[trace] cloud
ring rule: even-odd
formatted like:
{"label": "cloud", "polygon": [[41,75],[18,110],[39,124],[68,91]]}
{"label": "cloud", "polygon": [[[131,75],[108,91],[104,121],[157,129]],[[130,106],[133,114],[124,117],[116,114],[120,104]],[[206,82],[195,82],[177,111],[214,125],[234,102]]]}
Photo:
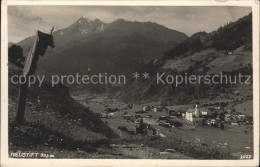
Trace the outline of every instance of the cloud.
{"label": "cloud", "polygon": [[228,22],[234,21],[251,12],[251,8],[247,7],[163,7],[153,6],[149,7],[133,6],[125,7],[113,6],[8,6],[8,21],[9,41],[16,42],[34,34],[38,29],[44,31],[49,32],[52,26],[54,26],[56,30],[64,28],[70,25],[83,15],[93,20],[97,18],[108,23],[120,18],[132,21],[140,21],[142,22],[149,21],[158,23],[167,27],[173,29],[186,33],[188,36],[199,31],[204,31],[209,32],[215,30]]}

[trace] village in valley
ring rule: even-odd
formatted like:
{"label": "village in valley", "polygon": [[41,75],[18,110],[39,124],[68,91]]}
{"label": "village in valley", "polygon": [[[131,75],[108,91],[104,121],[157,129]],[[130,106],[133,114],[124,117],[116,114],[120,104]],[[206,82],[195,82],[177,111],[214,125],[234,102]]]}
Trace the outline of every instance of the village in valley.
{"label": "village in valley", "polygon": [[[179,137],[198,142],[202,145],[207,146],[211,146],[221,148],[229,151],[233,156],[238,158],[245,154],[251,155],[253,151],[253,141],[249,140],[253,133],[253,121],[252,116],[248,115],[236,108],[238,106],[246,101],[251,101],[250,97],[239,101],[229,101],[209,103],[196,103],[188,105],[182,105],[170,106],[159,102],[155,103],[131,104],[126,104],[111,98],[99,96],[97,97],[90,97],[82,95],[80,96],[73,96],[73,98],[90,109],[95,113],[112,129],[123,139],[136,136],[143,136],[144,141],[146,136],[156,136],[163,138]],[[170,156],[175,150],[171,148],[167,148],[159,152],[160,157]],[[135,147],[139,149],[139,145],[131,146],[121,145],[121,147]],[[120,145],[115,143],[110,146],[112,147],[120,147]]]}

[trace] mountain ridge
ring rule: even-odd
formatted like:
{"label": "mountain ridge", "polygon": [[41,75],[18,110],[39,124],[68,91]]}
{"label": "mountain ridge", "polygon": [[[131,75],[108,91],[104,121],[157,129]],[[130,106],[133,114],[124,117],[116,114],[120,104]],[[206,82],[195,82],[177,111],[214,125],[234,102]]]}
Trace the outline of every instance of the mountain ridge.
{"label": "mountain ridge", "polygon": [[[187,38],[185,34],[165,27],[156,23],[147,22],[127,21],[122,19],[118,19],[110,23],[104,23],[98,19],[92,20],[82,17],[66,28],[53,32],[55,47],[53,50],[48,49],[44,57],[39,60],[37,73],[42,75],[61,74],[67,75],[72,74],[89,72],[88,69],[91,69],[90,73],[94,73],[105,72],[115,74],[122,73],[126,74],[131,74],[145,64],[155,58],[163,56],[165,51]],[[25,56],[26,56],[29,50],[33,37],[24,40],[18,43],[24,50]]]}
{"label": "mountain ridge", "polygon": [[183,84],[178,87],[171,85],[157,85],[155,75],[158,72],[173,75],[213,75],[222,72],[229,75],[235,75],[239,73],[250,75],[252,75],[252,13],[237,20],[236,22],[230,23],[210,33],[202,32],[196,33],[174,47],[165,52],[164,56],[159,59],[155,59],[148,63],[140,72],[149,72],[152,77],[147,81],[137,84],[129,84],[122,88],[120,92],[116,94],[116,98],[126,102],[142,101],[146,99],[146,101],[159,101],[166,102],[170,104],[185,104],[190,103],[195,100],[202,99],[215,98],[228,99],[239,98],[232,92],[245,92],[240,98],[246,98],[252,94],[251,85],[245,86],[219,85],[207,85],[203,84],[199,85]]}

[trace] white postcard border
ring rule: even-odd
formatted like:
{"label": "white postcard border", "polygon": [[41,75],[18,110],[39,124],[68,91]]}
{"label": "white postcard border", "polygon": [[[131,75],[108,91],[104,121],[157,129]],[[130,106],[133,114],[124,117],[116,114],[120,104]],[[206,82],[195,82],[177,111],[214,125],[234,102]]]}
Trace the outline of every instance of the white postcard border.
{"label": "white postcard border", "polygon": [[[196,1],[198,0],[186,1],[177,0],[171,1],[64,1],[60,0],[50,1],[9,1],[3,0],[1,6],[2,10],[1,11],[1,52],[1,166],[28,166],[92,166],[146,166],[258,166],[259,162],[259,4],[253,0],[249,1],[241,1],[231,0],[223,2],[211,0],[205,1]],[[254,126],[254,159],[250,160],[164,160],[158,159],[154,160],[128,159],[54,159],[16,159],[8,157],[8,83],[7,52],[8,48],[7,9],[8,5],[86,5],[93,6],[91,5],[125,6],[247,6],[252,7],[253,19],[253,90]]]}

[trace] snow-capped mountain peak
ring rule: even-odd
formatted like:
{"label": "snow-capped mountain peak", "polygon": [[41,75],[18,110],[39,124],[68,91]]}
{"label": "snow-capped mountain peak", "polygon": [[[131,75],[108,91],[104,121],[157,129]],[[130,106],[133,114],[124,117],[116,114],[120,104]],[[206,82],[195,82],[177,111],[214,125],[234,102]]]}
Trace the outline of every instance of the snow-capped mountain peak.
{"label": "snow-capped mountain peak", "polygon": [[91,32],[99,31],[103,31],[104,29],[104,23],[98,19],[92,20],[84,16],[82,16],[76,23],[77,27],[76,25],[77,29],[82,33],[80,34],[87,34]]}

